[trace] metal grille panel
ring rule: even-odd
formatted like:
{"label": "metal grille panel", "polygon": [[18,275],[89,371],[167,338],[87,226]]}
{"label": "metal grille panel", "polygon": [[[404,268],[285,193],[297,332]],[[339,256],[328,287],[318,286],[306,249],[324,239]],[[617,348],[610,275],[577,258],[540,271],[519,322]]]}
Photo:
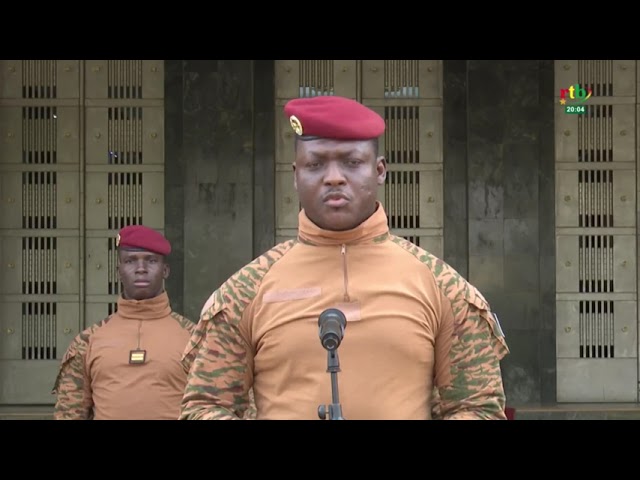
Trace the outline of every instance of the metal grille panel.
{"label": "metal grille panel", "polygon": [[385,98],[416,98],[420,96],[419,87],[419,60],[384,60],[384,94]]}
{"label": "metal grille panel", "polygon": [[57,94],[57,60],[22,60],[22,98],[56,98]]}
{"label": "metal grille panel", "polygon": [[580,358],[615,358],[614,341],[614,301],[579,301],[579,318]]}
{"label": "metal grille panel", "polygon": [[[357,98],[358,62],[354,60],[278,60],[275,66],[275,95],[278,103],[293,98],[321,95],[339,95],[352,98]],[[283,115],[277,115],[279,120]]]}
{"label": "metal grille panel", "polygon": [[614,150],[613,147],[613,121],[614,105],[585,105],[586,113],[578,116],[578,162],[612,162]]}
{"label": "metal grille panel", "polygon": [[627,103],[613,104],[589,104],[603,99],[593,98],[580,105],[585,107],[585,113],[577,115],[566,114],[564,105],[556,104],[555,125],[559,133],[555,138],[557,162],[564,163],[618,164],[629,162],[635,164],[635,126],[636,118],[635,107]]}
{"label": "metal grille panel", "polygon": [[578,83],[585,88],[590,88],[594,96],[614,96],[614,75],[613,77],[614,65],[612,60],[578,60]]}
{"label": "metal grille panel", "polygon": [[334,61],[330,60],[300,60],[299,65],[300,90],[299,97],[309,97],[327,95],[334,95]]}
{"label": "metal grille panel", "polygon": [[614,242],[612,235],[584,235],[579,237],[579,293],[593,293],[614,292],[614,268],[613,264]]}
{"label": "metal grille panel", "polygon": [[130,173],[116,172],[108,173],[108,211],[107,228],[112,229],[119,229],[129,225],[142,223],[142,192],[143,174],[135,172]]}
{"label": "metal grille panel", "polygon": [[43,360],[56,359],[57,351],[57,306],[55,302],[27,302],[22,304],[22,359],[29,360]]}
{"label": "metal grille panel", "polygon": [[[111,106],[109,107],[90,107],[86,109],[86,119],[87,127],[86,147],[87,163],[91,165],[107,165],[116,167],[122,165],[164,165],[164,144],[162,140],[164,125],[163,110],[154,106]],[[131,100],[131,102],[141,103],[143,100]]]}
{"label": "metal grille panel", "polygon": [[31,229],[45,228],[48,229],[55,229],[57,222],[57,172],[31,172],[22,172],[22,228]]}
{"label": "metal grille panel", "polygon": [[385,192],[385,204],[391,229],[400,228],[420,228],[420,206],[419,202],[420,178],[420,172],[414,171],[388,171]]}
{"label": "metal grille panel", "polygon": [[382,100],[388,100],[401,101],[406,104],[435,105],[441,105],[442,93],[442,62],[437,60],[365,60],[361,61],[363,78],[362,87],[362,97],[367,102]]}
{"label": "metal grille panel", "polygon": [[57,131],[56,124],[57,114],[56,107],[24,107],[22,110],[22,130],[23,134],[22,141],[22,163],[29,164],[53,164],[57,163]]}
{"label": "metal grille panel", "polygon": [[578,170],[579,203],[579,227],[614,227],[613,188],[613,170]]}
{"label": "metal grille panel", "polygon": [[23,275],[22,284],[22,294],[28,294],[51,295],[57,293],[57,238],[53,237],[24,237],[22,240],[22,271]]}
{"label": "metal grille panel", "polygon": [[13,105],[32,103],[35,99],[52,104],[61,99],[78,99],[80,75],[78,73],[79,60],[0,60],[0,98],[10,100]]}
{"label": "metal grille panel", "polygon": [[143,109],[140,107],[117,107],[108,109],[108,164],[142,164],[143,124]]}
{"label": "metal grille panel", "polygon": [[385,131],[384,140],[387,161],[391,164],[419,163],[420,157],[419,107],[405,107],[391,106],[384,109],[384,116],[387,127]]}
{"label": "metal grille panel", "polygon": [[[426,249],[435,248],[431,253],[442,256],[442,173],[440,156],[437,151],[439,142],[431,143],[440,131],[437,120],[438,110],[434,108],[411,105],[386,104],[385,107],[376,107],[385,120],[386,128],[381,144],[387,163],[387,178],[380,195],[388,214],[389,226],[392,232]],[[385,74],[394,72],[393,68],[401,68],[400,64],[385,61]],[[413,69],[405,66],[406,74],[413,74]],[[431,158],[425,152],[432,153]]]}
{"label": "metal grille panel", "polygon": [[142,98],[143,68],[143,60],[110,60],[107,62],[108,90],[108,98],[113,99],[137,99]]}

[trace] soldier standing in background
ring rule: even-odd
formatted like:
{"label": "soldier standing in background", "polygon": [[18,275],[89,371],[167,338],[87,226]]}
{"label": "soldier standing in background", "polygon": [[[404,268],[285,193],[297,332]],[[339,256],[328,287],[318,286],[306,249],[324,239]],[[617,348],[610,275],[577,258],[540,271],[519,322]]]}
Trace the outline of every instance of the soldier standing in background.
{"label": "soldier standing in background", "polygon": [[57,397],[53,418],[58,420],[161,419],[174,420],[178,418],[189,366],[181,363],[182,353],[195,326],[193,322],[172,311],[164,283],[170,272],[166,257],[171,251],[170,243],[159,232],[144,226],[128,226],[119,231],[117,242],[118,252],[118,270],[123,289],[116,313],[86,329],[74,338],[63,357],[53,392]]}

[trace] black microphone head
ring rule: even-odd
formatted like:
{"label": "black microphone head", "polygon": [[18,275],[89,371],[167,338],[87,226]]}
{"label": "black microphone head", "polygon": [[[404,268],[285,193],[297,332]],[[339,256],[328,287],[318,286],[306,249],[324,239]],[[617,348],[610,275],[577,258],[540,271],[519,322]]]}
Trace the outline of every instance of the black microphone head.
{"label": "black microphone head", "polygon": [[320,315],[318,321],[319,327],[323,323],[330,319],[337,320],[342,328],[342,330],[346,328],[347,321],[345,315],[341,310],[334,308],[330,308],[323,311]]}
{"label": "black microphone head", "polygon": [[343,312],[334,308],[329,308],[321,313],[318,320],[319,330],[319,334],[323,347],[328,350],[334,350],[338,348],[342,340],[346,326],[346,318]]}

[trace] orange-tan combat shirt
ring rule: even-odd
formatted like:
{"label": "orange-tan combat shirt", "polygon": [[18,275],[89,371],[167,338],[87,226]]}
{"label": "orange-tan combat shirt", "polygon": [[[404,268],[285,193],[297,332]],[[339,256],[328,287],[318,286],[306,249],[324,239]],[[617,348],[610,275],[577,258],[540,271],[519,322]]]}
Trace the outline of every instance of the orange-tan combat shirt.
{"label": "orange-tan combat shirt", "polygon": [[[88,328],[75,337],[63,357],[53,392],[57,397],[53,419],[93,419],[97,420],[156,419],[177,420],[179,415],[181,399],[183,395],[187,377],[187,369],[181,361],[182,354],[195,327],[194,323],[171,310],[168,295],[164,292],[155,298],[137,301],[119,298],[117,312]],[[145,350],[144,363],[130,364],[131,350]],[[134,353],[134,361],[141,356]]]}
{"label": "orange-tan combat shirt", "polygon": [[431,419],[434,389],[438,396],[437,414],[444,419],[504,419],[505,398],[499,362],[509,351],[499,324],[482,295],[449,265],[406,240],[390,234],[385,211],[380,204],[374,214],[354,230],[340,232],[321,230],[301,210],[298,238],[279,244],[240,270],[210,296],[182,360],[192,366],[182,404],[181,419],[237,419],[249,405],[248,389],[253,388],[258,419],[318,419],[318,406],[331,404],[331,378],[327,370],[327,353],[319,340],[318,315],[331,306],[343,310],[348,321],[338,355],[341,370],[338,374],[339,399],[345,419]]}

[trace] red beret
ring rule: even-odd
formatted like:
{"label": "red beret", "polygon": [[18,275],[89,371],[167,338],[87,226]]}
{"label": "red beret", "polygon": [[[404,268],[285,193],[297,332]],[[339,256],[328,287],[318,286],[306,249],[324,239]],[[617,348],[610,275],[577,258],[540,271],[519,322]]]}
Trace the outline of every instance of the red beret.
{"label": "red beret", "polygon": [[383,134],[385,127],[384,119],[377,113],[357,101],[347,98],[336,96],[317,96],[291,99],[284,107],[284,113],[289,119],[291,126],[297,135],[347,140],[364,140],[376,138]]}
{"label": "red beret", "polygon": [[171,252],[171,246],[168,240],[160,233],[150,228],[140,225],[133,225],[122,228],[117,236],[116,246],[121,249],[133,249],[149,251],[165,256]]}

